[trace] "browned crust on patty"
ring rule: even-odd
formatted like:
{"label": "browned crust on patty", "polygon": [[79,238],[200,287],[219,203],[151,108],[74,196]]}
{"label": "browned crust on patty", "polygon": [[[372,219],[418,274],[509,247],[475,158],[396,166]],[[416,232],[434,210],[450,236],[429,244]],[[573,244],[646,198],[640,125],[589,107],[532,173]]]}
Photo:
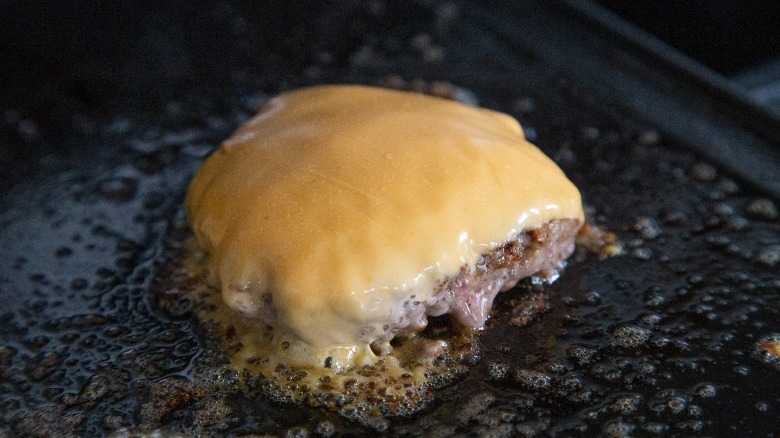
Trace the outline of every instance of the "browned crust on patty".
{"label": "browned crust on patty", "polygon": [[553,281],[575,248],[575,237],[582,226],[582,221],[575,219],[555,219],[536,228],[519,233],[516,238],[480,257],[474,269],[464,265],[458,274],[443,281],[437,289],[432,299],[424,302],[411,300],[404,303],[406,313],[400,320],[388,323],[385,327],[385,333],[372,344],[379,351],[386,351],[381,345],[389,341],[397,334],[421,331],[427,326],[427,317],[449,314],[459,323],[467,327],[478,328],[483,326],[490,312],[493,301],[498,292],[507,290],[513,287],[521,280],[527,277],[534,276]]}

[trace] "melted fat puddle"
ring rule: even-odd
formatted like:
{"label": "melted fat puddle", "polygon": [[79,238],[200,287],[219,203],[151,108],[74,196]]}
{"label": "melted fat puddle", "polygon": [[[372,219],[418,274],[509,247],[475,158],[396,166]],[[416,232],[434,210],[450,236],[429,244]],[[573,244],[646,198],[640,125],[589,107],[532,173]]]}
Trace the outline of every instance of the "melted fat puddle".
{"label": "melted fat puddle", "polygon": [[[461,327],[439,326],[432,322],[422,334],[396,337],[392,342],[392,349],[385,355],[377,356],[366,346],[366,351],[355,351],[356,356],[367,355],[366,364],[349,366],[339,369],[328,367],[328,361],[319,367],[303,366],[289,366],[296,355],[311,354],[307,346],[292,336],[285,336],[266,325],[259,325],[239,315],[225,304],[219,291],[202,281],[202,274],[206,268],[206,257],[191,237],[186,245],[188,254],[183,267],[185,283],[193,285],[189,293],[194,303],[195,313],[202,324],[213,329],[207,331],[216,345],[221,347],[230,366],[240,377],[244,389],[256,390],[277,401],[296,402],[343,412],[370,416],[407,415],[424,408],[432,399],[431,388],[439,388],[450,383],[467,370],[467,361],[477,355],[476,331]],[[433,359],[420,362],[421,352],[436,347],[437,356]]]}

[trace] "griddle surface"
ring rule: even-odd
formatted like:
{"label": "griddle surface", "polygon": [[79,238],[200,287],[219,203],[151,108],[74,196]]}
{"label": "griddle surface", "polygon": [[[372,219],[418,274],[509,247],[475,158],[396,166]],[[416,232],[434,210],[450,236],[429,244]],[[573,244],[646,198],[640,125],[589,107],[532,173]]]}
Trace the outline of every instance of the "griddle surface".
{"label": "griddle surface", "polygon": [[[62,75],[41,77],[45,87],[21,79],[10,82],[0,100],[0,139],[5,157],[1,169],[7,176],[0,198],[0,435],[103,435],[123,428],[213,434],[361,434],[378,429],[393,435],[543,434],[624,436],[630,434],[766,436],[780,431],[780,358],[762,353],[760,346],[780,337],[780,226],[773,190],[709,151],[696,132],[686,137],[683,123],[658,112],[694,113],[695,130],[708,125],[747,156],[766,149],[765,166],[780,169],[770,144],[720,113],[717,104],[688,84],[596,36],[573,38],[589,28],[532,2],[519,4],[537,16],[514,18],[514,33],[484,20],[499,9],[472,10],[455,5],[346,3],[292,16],[305,21],[282,40],[273,40],[263,11],[226,3],[198,7],[179,27],[167,25],[164,12],[154,12],[138,51],[128,51],[123,65],[131,66],[153,48],[164,54],[150,74],[107,73],[98,89],[90,89],[88,67],[62,70]],[[188,181],[203,159],[271,94],[305,84],[341,82],[378,83],[390,73],[410,80],[448,81],[473,93],[482,105],[518,116],[530,138],[556,160],[580,189],[597,222],[619,235],[627,254],[601,261],[583,251],[576,255],[558,282],[542,288],[525,285],[500,295],[481,341],[481,356],[461,380],[437,392],[437,401],[417,415],[359,423],[326,411],[247,397],[222,369],[192,315],[158,306],[165,277],[164,248],[181,217],[181,203]],[[545,18],[572,32],[533,33]],[[556,47],[584,55],[564,63]],[[642,91],[658,101],[642,111]],[[196,23],[202,30],[197,38],[186,37]],[[621,82],[607,86],[602,80],[609,74]],[[523,40],[521,29],[537,40]]]}

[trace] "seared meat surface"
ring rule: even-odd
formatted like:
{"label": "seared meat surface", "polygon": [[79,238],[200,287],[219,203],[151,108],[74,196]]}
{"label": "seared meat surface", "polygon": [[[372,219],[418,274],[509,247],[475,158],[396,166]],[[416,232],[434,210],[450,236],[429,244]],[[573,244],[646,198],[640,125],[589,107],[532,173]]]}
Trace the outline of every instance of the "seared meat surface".
{"label": "seared meat surface", "polygon": [[548,222],[537,228],[520,232],[515,239],[481,256],[478,261],[475,270],[463,265],[458,275],[447,279],[440,284],[431,300],[424,302],[410,300],[403,304],[407,312],[400,320],[388,323],[384,336],[373,344],[375,350],[383,351],[381,344],[389,341],[397,334],[421,331],[428,325],[427,317],[449,314],[459,323],[467,327],[478,328],[483,326],[490,313],[493,302],[498,292],[510,289],[525,277],[536,276],[548,280],[557,278],[558,270],[563,267],[567,258],[573,253],[575,246],[574,239],[583,223],[576,219],[556,219]]}

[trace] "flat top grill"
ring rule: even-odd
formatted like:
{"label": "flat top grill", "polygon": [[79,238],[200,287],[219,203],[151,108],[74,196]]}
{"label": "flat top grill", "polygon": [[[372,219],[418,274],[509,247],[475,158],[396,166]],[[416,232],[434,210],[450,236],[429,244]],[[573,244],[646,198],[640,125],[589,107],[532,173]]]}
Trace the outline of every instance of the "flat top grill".
{"label": "flat top grill", "polygon": [[[134,46],[96,63],[86,55],[54,76],[44,67],[11,77],[0,97],[0,141],[3,149],[0,224],[0,434],[53,436],[68,433],[97,436],[123,428],[228,434],[263,433],[358,434],[378,429],[392,435],[519,434],[723,434],[765,436],[780,431],[780,358],[769,353],[780,341],[780,225],[777,211],[780,157],[773,133],[780,132],[777,121],[757,110],[734,112],[728,91],[685,75],[594,22],[569,2],[525,2],[508,7],[418,3],[383,5],[380,1],[292,9],[282,25],[257,6],[228,3],[192,6],[191,12],[149,11]],[[481,105],[514,114],[524,125],[528,137],[553,158],[579,187],[597,222],[619,235],[627,254],[601,261],[583,252],[575,256],[559,281],[543,288],[525,285],[500,295],[481,341],[481,356],[461,380],[436,392],[436,402],[412,417],[353,421],[334,413],[250,397],[236,388],[205,341],[193,315],[159,307],[166,272],[162,257],[181,217],[186,184],[204,158],[270,95],[301,85],[338,82],[377,83],[394,74],[422,90],[436,81],[449,82],[474,95]]]}

